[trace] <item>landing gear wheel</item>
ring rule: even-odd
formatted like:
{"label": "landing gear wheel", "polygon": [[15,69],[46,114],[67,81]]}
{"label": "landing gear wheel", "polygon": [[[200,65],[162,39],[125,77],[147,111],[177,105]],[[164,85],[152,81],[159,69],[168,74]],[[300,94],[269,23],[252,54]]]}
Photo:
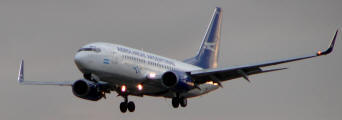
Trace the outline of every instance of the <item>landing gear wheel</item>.
{"label": "landing gear wheel", "polygon": [[120,110],[123,114],[124,113],[127,111],[127,103],[125,102],[121,102],[120,105]]}
{"label": "landing gear wheel", "polygon": [[135,110],[135,106],[134,102],[130,101],[129,103],[128,101],[127,107],[130,112],[134,112]]}
{"label": "landing gear wheel", "polygon": [[180,98],[179,100],[181,107],[186,107],[187,105],[187,99],[185,98]]}
{"label": "landing gear wheel", "polygon": [[172,105],[174,108],[178,108],[179,106],[179,99],[177,97],[173,97],[175,98],[172,98]]}

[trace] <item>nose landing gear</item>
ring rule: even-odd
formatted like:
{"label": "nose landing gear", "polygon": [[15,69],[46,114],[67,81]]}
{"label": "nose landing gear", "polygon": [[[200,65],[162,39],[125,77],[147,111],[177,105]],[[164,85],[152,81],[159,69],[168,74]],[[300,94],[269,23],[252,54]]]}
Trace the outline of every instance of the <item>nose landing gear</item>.
{"label": "nose landing gear", "polygon": [[130,101],[128,103],[128,97],[126,96],[123,98],[125,99],[123,103],[122,101],[120,104],[120,110],[123,114],[124,113],[128,110],[130,112],[134,112],[135,110],[135,106],[134,102]]}

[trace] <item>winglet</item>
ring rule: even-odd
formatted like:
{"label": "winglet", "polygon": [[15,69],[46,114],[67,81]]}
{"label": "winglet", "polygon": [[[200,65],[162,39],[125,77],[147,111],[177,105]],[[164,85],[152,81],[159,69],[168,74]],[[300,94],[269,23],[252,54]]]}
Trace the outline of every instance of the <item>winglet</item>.
{"label": "winglet", "polygon": [[337,29],[333,39],[331,43],[329,48],[326,50],[322,52],[320,51],[317,52],[317,56],[324,55],[326,55],[332,52],[335,44],[335,42],[340,31],[341,30]]}
{"label": "winglet", "polygon": [[22,60],[20,66],[18,76],[18,83],[23,83],[24,81],[24,60]]}
{"label": "winglet", "polygon": [[66,86],[70,86],[75,82],[70,81],[66,81],[54,82],[50,82],[34,81],[24,81],[24,60],[22,60],[20,66],[18,76],[18,83],[22,85],[53,85]]}

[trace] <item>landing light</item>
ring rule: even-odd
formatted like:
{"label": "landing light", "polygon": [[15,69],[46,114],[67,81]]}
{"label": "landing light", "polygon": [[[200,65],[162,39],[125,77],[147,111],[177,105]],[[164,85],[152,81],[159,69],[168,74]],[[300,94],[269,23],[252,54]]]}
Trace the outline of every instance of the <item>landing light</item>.
{"label": "landing light", "polygon": [[126,85],[122,85],[121,88],[121,92],[126,92],[127,88]]}
{"label": "landing light", "polygon": [[320,54],[323,52],[319,51],[317,53],[318,55],[322,55]]}
{"label": "landing light", "polygon": [[217,85],[219,84],[212,81],[207,81],[206,84]]}
{"label": "landing light", "polygon": [[138,84],[137,87],[137,88],[139,91],[143,90],[143,85],[142,84]]}
{"label": "landing light", "polygon": [[155,78],[156,77],[156,73],[152,72],[150,73],[149,74],[149,78]]}

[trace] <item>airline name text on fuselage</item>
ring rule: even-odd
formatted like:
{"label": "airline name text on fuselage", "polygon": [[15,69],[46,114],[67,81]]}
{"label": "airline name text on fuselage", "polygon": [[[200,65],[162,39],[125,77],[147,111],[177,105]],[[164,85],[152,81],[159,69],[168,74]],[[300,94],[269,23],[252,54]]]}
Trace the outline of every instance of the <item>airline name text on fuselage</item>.
{"label": "airline name text on fuselage", "polygon": [[125,53],[134,55],[139,56],[145,58],[146,58],[159,62],[163,62],[173,66],[175,66],[175,63],[169,60],[165,59],[155,56],[143,53],[143,52],[138,51],[127,48],[122,47],[118,46],[117,49],[119,51]]}

